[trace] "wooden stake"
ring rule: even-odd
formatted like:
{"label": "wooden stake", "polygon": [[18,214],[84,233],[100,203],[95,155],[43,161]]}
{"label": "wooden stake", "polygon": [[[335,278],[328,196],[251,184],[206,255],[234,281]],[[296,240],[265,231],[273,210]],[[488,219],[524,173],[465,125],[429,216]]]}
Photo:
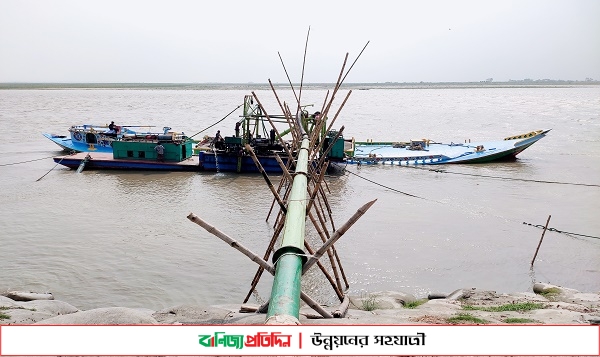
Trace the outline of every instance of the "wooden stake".
{"label": "wooden stake", "polygon": [[323,244],[309,260],[304,264],[303,269],[303,273],[309,270],[316,262],[327,250],[334,243],[366,212],[377,200],[377,198],[360,207],[355,214],[335,232],[327,242]]}
{"label": "wooden stake", "polygon": [[338,308],[338,309],[333,312],[333,317],[338,318],[342,318],[346,315],[349,305],[349,297],[347,296],[345,296],[344,300]]}
{"label": "wooden stake", "polygon": [[187,217],[189,220],[197,224],[203,228],[208,232],[214,235],[230,245],[230,246],[239,251],[258,264],[264,269],[268,271],[272,274],[274,274],[275,270],[273,266],[267,262],[235,240],[200,218],[191,212]]}
{"label": "wooden stake", "polygon": [[531,262],[531,268],[533,267],[535,259],[536,259],[539,249],[541,245],[546,231],[550,220],[551,219],[551,215],[549,215],[545,226],[543,231],[539,242],[537,247],[533,258]]}
{"label": "wooden stake", "polygon": [[323,309],[320,305],[309,296],[303,292],[301,290],[301,299],[314,310],[319,313],[319,314],[325,318],[333,318],[333,315],[327,311]]}

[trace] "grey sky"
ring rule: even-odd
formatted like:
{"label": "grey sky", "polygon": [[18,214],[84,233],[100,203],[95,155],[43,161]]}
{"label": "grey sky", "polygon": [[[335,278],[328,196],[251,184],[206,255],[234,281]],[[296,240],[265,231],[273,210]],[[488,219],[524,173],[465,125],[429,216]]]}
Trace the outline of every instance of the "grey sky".
{"label": "grey sky", "polygon": [[347,51],[352,62],[367,41],[371,41],[346,82],[420,82],[479,81],[490,77],[497,81],[513,79],[565,79],[584,80],[587,76],[600,81],[600,0],[521,0],[457,1],[445,0],[377,1],[332,1],[328,0],[276,1],[235,1],[59,0],[0,0],[0,82],[235,82],[287,82],[277,52],[281,54],[293,80],[299,80],[307,28],[311,25],[305,82],[334,82]]}

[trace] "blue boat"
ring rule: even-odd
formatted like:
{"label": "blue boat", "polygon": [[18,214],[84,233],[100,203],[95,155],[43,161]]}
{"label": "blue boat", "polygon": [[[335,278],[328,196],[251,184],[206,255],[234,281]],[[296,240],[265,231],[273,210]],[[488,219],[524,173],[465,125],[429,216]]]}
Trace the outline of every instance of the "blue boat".
{"label": "blue boat", "polygon": [[[209,171],[229,172],[248,173],[259,173],[259,170],[251,156],[246,155],[242,155],[222,153],[215,154],[214,152],[200,151],[198,157],[200,170]],[[269,155],[257,155],[257,158],[264,170],[269,173],[281,173],[283,172],[274,154]],[[284,164],[287,164],[287,155],[280,157]]]}
{"label": "blue boat", "polygon": [[[199,171],[198,156],[193,156],[193,142],[188,139],[182,139],[175,135],[154,135],[149,137],[127,138],[113,142],[113,153],[99,152],[82,152],[53,158],[54,162],[81,172],[84,169],[142,170],[167,171]],[[163,157],[159,156],[156,148],[160,143],[163,147]]]}
{"label": "blue boat", "polygon": [[424,139],[407,142],[352,142],[351,146],[346,152],[348,158],[347,162],[353,164],[386,164],[409,165],[425,165],[467,163],[481,163],[502,160],[514,160],[518,154],[544,137],[551,130],[539,130],[524,134],[507,137],[502,140],[492,141],[483,141],[463,143],[439,143]]}
{"label": "blue boat", "polygon": [[113,149],[112,145],[114,141],[118,141],[124,139],[152,135],[166,135],[172,128],[164,127],[161,133],[147,131],[153,126],[123,126],[117,127],[117,130],[110,130],[108,125],[101,125],[85,124],[83,125],[74,125],[69,128],[69,135],[63,135],[43,133],[44,136],[59,146],[65,151],[86,152],[112,153]]}
{"label": "blue boat", "polygon": [[[198,151],[200,170],[211,171],[246,173],[256,173],[260,172],[254,161],[246,149],[246,144],[251,147],[261,165],[266,172],[279,174],[283,171],[277,159],[278,156],[283,163],[287,165],[288,157],[288,150],[293,153],[295,149],[289,142],[283,142],[279,139],[290,133],[290,129],[280,132],[278,136],[274,130],[267,130],[266,117],[261,111],[258,105],[254,104],[252,96],[248,95],[244,97],[244,108],[242,117],[235,125],[236,131],[235,135],[222,138],[216,137],[209,141],[204,142],[194,150]],[[327,157],[329,161],[344,161],[344,141],[341,135],[334,143],[333,140],[338,133],[334,131],[326,132],[323,126],[323,131],[319,133],[320,139],[325,141],[323,152],[331,146]],[[318,112],[312,115],[303,110],[301,115],[303,124],[307,132],[311,132],[316,126]],[[275,123],[283,123],[289,125],[284,115],[270,115],[269,120]]]}

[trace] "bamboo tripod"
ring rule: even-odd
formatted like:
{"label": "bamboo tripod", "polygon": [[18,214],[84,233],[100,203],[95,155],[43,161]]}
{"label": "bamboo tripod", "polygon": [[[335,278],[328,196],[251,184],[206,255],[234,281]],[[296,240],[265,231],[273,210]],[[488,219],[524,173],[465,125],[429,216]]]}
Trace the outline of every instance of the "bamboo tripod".
{"label": "bamboo tripod", "polygon": [[[293,115],[289,105],[281,100],[270,80],[269,82],[282,114],[288,124],[292,140],[285,143],[273,121],[272,117],[253,91],[252,95],[264,117],[270,124],[286,153],[285,158],[275,155],[283,173],[276,188],[250,145],[245,146],[246,153],[250,155],[273,195],[273,201],[266,218],[268,222],[276,202],[279,209],[274,220],[274,231],[262,257],[250,251],[239,242],[228,236],[192,213],[187,218],[241,252],[259,265],[250,285],[250,289],[243,302],[245,305],[256,288],[264,271],[274,275],[277,262],[280,257],[275,247],[287,223],[288,206],[293,185],[295,170],[301,145],[302,138],[309,138],[308,153],[308,171],[301,173],[307,177],[306,190],[303,201],[306,205],[305,216],[301,218],[304,226],[309,220],[322,243],[319,249],[314,249],[304,235],[303,240],[304,249],[302,271],[302,276],[315,264],[330,284],[341,305],[332,312],[326,311],[320,304],[304,292],[300,291],[300,298],[323,318],[344,317],[350,303],[346,293],[349,288],[349,283],[334,244],[377,200],[370,201],[361,207],[341,226],[336,228],[331,207],[328,200],[329,188],[324,178],[329,164],[327,156],[333,145],[342,135],[344,126],[338,131],[326,149],[323,149],[325,141],[322,133],[329,133],[351,93],[348,92],[328,126],[326,118],[332,107],[335,98],[343,82],[356,60],[344,75],[348,55],[347,53],[332,94],[328,91],[322,107],[320,118],[314,118],[310,124],[301,108],[302,83],[298,95],[289,81],[296,100],[296,114]],[[256,310],[242,304],[242,311],[251,311],[266,312],[269,300]],[[327,264],[319,259],[326,254]],[[275,260],[272,264],[268,262],[270,256]]]}

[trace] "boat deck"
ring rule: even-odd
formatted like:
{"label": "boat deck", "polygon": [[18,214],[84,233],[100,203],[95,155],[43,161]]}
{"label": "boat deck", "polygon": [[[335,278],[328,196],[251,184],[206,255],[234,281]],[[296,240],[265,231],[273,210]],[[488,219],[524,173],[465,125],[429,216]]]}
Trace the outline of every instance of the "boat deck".
{"label": "boat deck", "polygon": [[455,143],[445,144],[433,142],[426,140],[415,140],[411,142],[419,144],[415,147],[409,143],[359,142],[355,143],[353,156],[349,159],[349,163],[363,163],[372,164],[381,163],[404,164],[408,165],[415,164],[471,163],[486,162],[515,156],[540,139],[550,130],[540,130],[538,131],[494,141],[481,141],[465,143]]}
{"label": "boat deck", "polygon": [[170,161],[161,162],[154,160],[147,160],[133,159],[129,160],[123,159],[114,159],[113,154],[107,153],[97,153],[79,153],[71,155],[60,156],[52,158],[55,162],[73,169],[77,169],[81,163],[85,160],[87,155],[91,157],[85,165],[85,169],[108,169],[131,170],[145,170],[168,171],[200,171],[198,156],[193,156],[180,162],[168,162]]}

